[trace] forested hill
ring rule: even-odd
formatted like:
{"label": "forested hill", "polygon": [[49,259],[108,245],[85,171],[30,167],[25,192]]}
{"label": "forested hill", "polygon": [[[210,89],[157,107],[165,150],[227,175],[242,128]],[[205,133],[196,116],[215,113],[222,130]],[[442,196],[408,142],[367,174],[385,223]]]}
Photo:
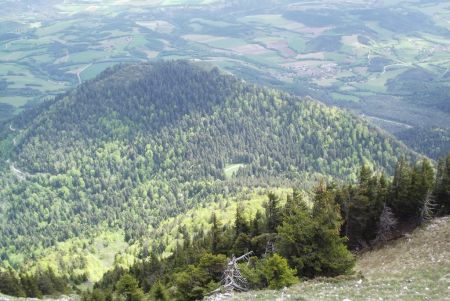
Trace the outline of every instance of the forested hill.
{"label": "forested hill", "polygon": [[291,96],[277,91],[248,84],[232,76],[223,75],[216,69],[206,70],[185,61],[174,61],[120,66],[107,70],[97,78],[47,104],[45,108],[29,113],[34,116],[31,122],[22,117],[6,124],[0,146],[5,165],[0,182],[0,255],[3,262],[18,265],[25,259],[21,254],[38,254],[42,249],[59,241],[89,233],[103,227],[124,229],[128,241],[136,239],[165,218],[186,210],[200,203],[216,200],[237,191],[243,186],[269,184],[276,179],[304,180],[320,174],[341,177],[352,177],[362,163],[372,164],[376,168],[392,171],[398,156],[413,157],[411,153],[394,140],[344,111],[327,107],[315,101]]}

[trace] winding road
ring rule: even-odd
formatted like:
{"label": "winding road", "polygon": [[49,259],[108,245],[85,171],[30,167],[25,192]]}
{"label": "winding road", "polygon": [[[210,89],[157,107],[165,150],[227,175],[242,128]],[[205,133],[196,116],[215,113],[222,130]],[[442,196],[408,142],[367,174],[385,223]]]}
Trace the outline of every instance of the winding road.
{"label": "winding road", "polygon": [[369,115],[364,114],[360,115],[369,119],[381,121],[405,128],[408,129],[410,129],[414,127],[408,124],[391,120],[382,118]]}

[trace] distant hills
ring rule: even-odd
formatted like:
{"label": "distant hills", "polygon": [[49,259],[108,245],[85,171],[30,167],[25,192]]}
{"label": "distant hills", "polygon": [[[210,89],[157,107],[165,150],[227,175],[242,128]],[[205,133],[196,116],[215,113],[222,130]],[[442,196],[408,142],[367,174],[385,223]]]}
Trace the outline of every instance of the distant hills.
{"label": "distant hills", "polygon": [[450,8],[444,1],[309,1],[285,0],[207,1],[193,0],[125,1],[24,1],[0,0],[0,52],[0,120],[8,119],[22,109],[66,91],[96,76],[104,70],[119,63],[134,63],[165,59],[192,59],[208,62],[251,82],[266,85],[302,96],[308,95],[319,100],[369,117],[373,123],[394,135],[412,149],[436,160],[446,155],[450,147],[450,132],[449,83],[450,69],[448,16]]}
{"label": "distant hills", "polygon": [[275,90],[249,84],[233,76],[223,75],[216,68],[206,69],[185,61],[172,61],[130,65],[120,65],[110,69],[76,89],[2,124],[0,151],[3,166],[0,181],[0,257],[4,265],[20,266],[26,259],[38,257],[45,248],[74,237],[87,236],[101,229],[124,229],[127,242],[133,242],[163,220],[203,203],[215,201],[236,193],[244,187],[251,187],[313,182],[319,177],[354,178],[358,166],[367,163],[377,170],[392,171],[398,157],[414,158],[414,154],[400,143],[345,111],[328,107],[312,99],[295,97]]}

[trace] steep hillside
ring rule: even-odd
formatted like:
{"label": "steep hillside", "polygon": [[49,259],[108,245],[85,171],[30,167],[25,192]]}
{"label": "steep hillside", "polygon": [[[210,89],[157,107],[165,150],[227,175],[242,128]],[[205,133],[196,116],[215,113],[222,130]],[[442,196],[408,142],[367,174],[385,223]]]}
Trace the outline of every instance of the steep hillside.
{"label": "steep hillside", "polygon": [[107,70],[97,78],[29,113],[33,119],[21,117],[4,124],[0,149],[4,164],[0,181],[0,256],[4,265],[11,264],[17,268],[26,258],[40,256],[45,248],[74,237],[90,235],[102,229],[123,229],[126,242],[133,242],[165,219],[187,210],[198,204],[219,200],[238,191],[244,186],[277,185],[293,181],[310,181],[321,175],[353,177],[358,166],[365,162],[379,169],[392,170],[397,156],[414,156],[394,140],[344,111],[327,107],[313,100],[295,97],[273,90],[250,85],[234,77],[220,74],[217,69],[205,70],[184,61],[120,66]]}
{"label": "steep hillside", "polygon": [[255,291],[243,294],[239,294],[223,300],[256,300],[260,301],[285,300],[409,300],[449,300],[450,290],[450,217],[438,219],[406,236],[380,249],[366,253],[359,258],[355,270],[362,272],[362,278],[358,275],[352,279],[336,279],[308,281],[281,291]]}

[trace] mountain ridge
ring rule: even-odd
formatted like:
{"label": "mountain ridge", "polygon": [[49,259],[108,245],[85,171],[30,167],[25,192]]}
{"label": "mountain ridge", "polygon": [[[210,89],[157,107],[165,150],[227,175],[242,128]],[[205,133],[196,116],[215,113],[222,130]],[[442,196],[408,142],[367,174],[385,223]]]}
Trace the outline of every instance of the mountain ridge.
{"label": "mountain ridge", "polygon": [[[415,154],[363,121],[336,108],[329,108],[311,99],[304,99],[271,89],[248,84],[232,76],[223,75],[216,69],[206,70],[183,60],[133,65],[121,65],[108,70],[95,79],[45,105],[41,111],[30,112],[36,116],[31,122],[23,118],[12,125],[19,131],[5,130],[9,137],[4,143],[10,143],[2,152],[16,169],[31,174],[25,181],[18,181],[14,174],[4,169],[0,196],[3,200],[1,233],[6,239],[0,245],[0,254],[5,263],[17,267],[31,254],[38,256],[46,247],[79,235],[88,235],[94,229],[101,227],[124,229],[127,242],[136,240],[166,217],[174,216],[199,204],[225,198],[246,186],[270,185],[281,179],[288,185],[294,181],[307,183],[324,176],[355,177],[357,166],[367,163],[379,170],[392,171],[398,154],[413,158]],[[228,180],[224,171],[231,163],[239,167]],[[9,158],[7,148],[13,153]]]}

